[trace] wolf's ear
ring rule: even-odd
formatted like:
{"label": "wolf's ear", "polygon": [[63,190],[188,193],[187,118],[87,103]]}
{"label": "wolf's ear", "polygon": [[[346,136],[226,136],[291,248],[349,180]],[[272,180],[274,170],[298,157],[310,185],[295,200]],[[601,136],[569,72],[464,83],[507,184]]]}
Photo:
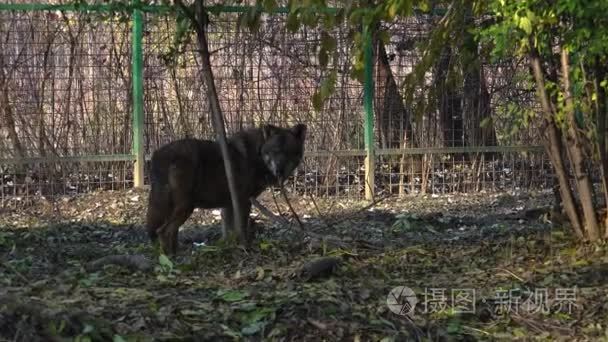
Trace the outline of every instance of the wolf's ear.
{"label": "wolf's ear", "polygon": [[268,140],[268,139],[279,131],[279,128],[273,125],[267,124],[269,125],[265,125],[262,129],[264,140]]}
{"label": "wolf's ear", "polygon": [[292,132],[298,140],[302,141],[303,142],[304,141],[307,130],[307,126],[304,124],[297,124],[291,128]]}

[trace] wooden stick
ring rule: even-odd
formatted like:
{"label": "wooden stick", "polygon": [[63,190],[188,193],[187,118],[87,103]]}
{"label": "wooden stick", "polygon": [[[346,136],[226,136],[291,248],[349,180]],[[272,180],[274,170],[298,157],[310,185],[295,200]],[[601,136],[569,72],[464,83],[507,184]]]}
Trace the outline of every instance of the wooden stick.
{"label": "wooden stick", "polygon": [[290,202],[282,184],[281,183],[280,190],[282,195],[288,206],[290,210],[294,216],[298,224],[302,231],[304,231],[304,226],[296,212],[293,208]]}
{"label": "wooden stick", "polygon": [[250,198],[250,200],[253,206],[259,210],[263,215],[267,217],[272,221],[278,224],[285,225],[289,225],[289,221],[287,220],[283,217],[279,215],[276,215],[260,203],[254,198]]}

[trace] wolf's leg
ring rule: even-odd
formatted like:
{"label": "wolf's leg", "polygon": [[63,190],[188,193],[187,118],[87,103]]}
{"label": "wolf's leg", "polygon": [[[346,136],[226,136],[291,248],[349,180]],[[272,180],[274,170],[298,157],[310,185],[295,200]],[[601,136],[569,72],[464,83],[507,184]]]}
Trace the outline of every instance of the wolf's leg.
{"label": "wolf's leg", "polygon": [[222,227],[222,237],[224,240],[229,238],[229,237],[234,231],[234,212],[232,207],[231,205],[221,209]]}
{"label": "wolf's leg", "polygon": [[165,191],[161,192],[161,191],[152,190],[150,191],[146,218],[146,226],[149,237],[152,243],[156,243],[158,238],[157,231],[162,225],[166,223],[166,220],[173,210],[173,206],[170,200],[170,194]]}
{"label": "wolf's leg", "polygon": [[241,203],[241,208],[240,219],[241,227],[237,227],[239,236],[241,240],[245,246],[249,246],[251,241],[250,234],[250,214],[252,205],[250,201],[246,200]]}
{"label": "wolf's leg", "polygon": [[178,235],[179,227],[189,218],[192,213],[194,208],[194,204],[192,196],[194,177],[194,169],[189,161],[184,160],[176,161],[170,166],[169,173],[169,185],[171,200],[173,204],[171,213],[165,224],[156,231],[160,235],[161,245],[164,252],[169,254],[173,254],[177,251],[178,241]]}
{"label": "wolf's leg", "polygon": [[178,244],[178,235],[179,227],[189,218],[193,211],[193,207],[186,203],[187,204],[181,204],[176,206],[173,211],[170,218],[165,226],[161,236],[161,245],[165,253],[170,254],[175,254],[177,250]]}
{"label": "wolf's leg", "polygon": [[248,200],[241,203],[241,208],[242,212],[239,214],[242,227],[235,227],[236,223],[234,212],[232,206],[222,208],[222,218],[223,238],[226,239],[230,237],[230,235],[236,233],[241,240],[241,242],[245,242],[247,244],[249,241],[249,233],[250,219],[249,217],[251,209],[251,202]]}

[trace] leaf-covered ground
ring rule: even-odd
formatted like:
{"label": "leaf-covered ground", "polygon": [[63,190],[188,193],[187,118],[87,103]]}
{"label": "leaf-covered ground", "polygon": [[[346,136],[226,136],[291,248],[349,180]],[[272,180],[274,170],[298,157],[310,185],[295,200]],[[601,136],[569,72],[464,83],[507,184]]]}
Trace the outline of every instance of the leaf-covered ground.
{"label": "leaf-covered ground", "polygon": [[[43,341],[75,338],[80,341],[219,340],[333,341],[338,340],[363,341],[524,340],[608,340],[608,255],[606,245],[576,245],[559,217],[545,209],[552,205],[548,194],[491,194],[413,197],[400,200],[387,199],[368,209],[363,202],[294,198],[292,202],[310,236],[301,233],[293,226],[282,226],[257,215],[258,234],[250,251],[219,241],[219,215],[211,211],[197,211],[181,229],[179,255],[170,260],[156,254],[142,226],[147,194],[143,191],[130,190],[119,192],[99,192],[73,198],[61,198],[18,209],[3,209],[0,219],[0,341]],[[106,256],[137,255],[131,261],[143,264],[140,271],[118,263],[101,266]],[[409,315],[390,310],[409,309],[399,287],[390,297],[391,290],[404,285],[414,291],[417,302]],[[335,257],[321,266],[336,266],[324,272],[314,272],[304,265],[327,256]],[[262,202],[276,214],[275,202],[267,198]],[[283,202],[279,200],[280,211],[294,223]]]}

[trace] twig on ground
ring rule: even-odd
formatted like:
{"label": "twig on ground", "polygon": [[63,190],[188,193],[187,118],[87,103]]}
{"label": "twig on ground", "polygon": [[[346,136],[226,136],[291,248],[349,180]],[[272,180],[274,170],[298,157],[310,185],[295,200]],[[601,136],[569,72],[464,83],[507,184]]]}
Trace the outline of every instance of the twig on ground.
{"label": "twig on ground", "polygon": [[283,225],[289,225],[289,221],[287,220],[283,217],[279,215],[276,215],[264,206],[258,202],[256,198],[250,198],[252,205],[256,208],[264,215],[274,222]]}
{"label": "twig on ground", "polygon": [[304,231],[304,226],[300,219],[298,215],[292,206],[286,193],[283,186],[281,184],[280,189],[281,193],[288,206],[290,210],[294,216],[301,230]]}
{"label": "twig on ground", "polygon": [[498,270],[503,271],[507,273],[519,281],[523,283],[526,282],[525,280],[520,277],[509,270],[508,269],[500,268],[496,268],[496,270]]}
{"label": "twig on ground", "polygon": [[311,324],[313,326],[320,330],[327,330],[328,328],[327,324],[321,322],[316,320],[310,319],[312,318],[307,318],[307,322]]}
{"label": "twig on ground", "polygon": [[331,224],[325,220],[324,215],[320,211],[320,210],[312,193],[309,193],[309,197],[310,197],[318,216],[320,220],[322,220],[325,225],[329,228],[331,228]]}
{"label": "twig on ground", "polygon": [[[291,225],[286,219],[281,216],[275,215],[263,205],[253,198],[250,198],[252,205],[256,207],[259,211],[269,219],[275,223],[282,225]],[[300,226],[296,226],[296,229],[300,232],[313,238],[330,242],[341,248],[345,248],[346,244],[337,237],[333,236],[323,236],[319,234],[304,229],[300,221]]]}

